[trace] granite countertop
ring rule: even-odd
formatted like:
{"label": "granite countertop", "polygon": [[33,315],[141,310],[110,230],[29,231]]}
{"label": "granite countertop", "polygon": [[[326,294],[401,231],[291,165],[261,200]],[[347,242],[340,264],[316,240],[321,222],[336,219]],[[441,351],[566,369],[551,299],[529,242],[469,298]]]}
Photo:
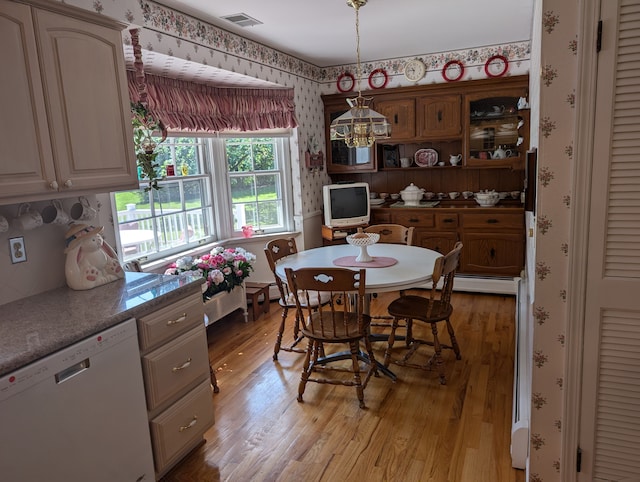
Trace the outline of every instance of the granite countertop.
{"label": "granite countertop", "polygon": [[90,290],[78,291],[65,287],[55,289],[0,306],[0,377],[4,375],[101,331],[167,302],[201,290],[202,278],[188,274],[176,276],[148,273],[126,272],[124,279],[112,282]]}

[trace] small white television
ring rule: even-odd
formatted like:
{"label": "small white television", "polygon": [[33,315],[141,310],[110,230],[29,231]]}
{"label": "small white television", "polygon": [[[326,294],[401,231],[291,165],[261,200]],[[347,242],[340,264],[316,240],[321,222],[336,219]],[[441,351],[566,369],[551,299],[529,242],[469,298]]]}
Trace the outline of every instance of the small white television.
{"label": "small white television", "polygon": [[323,186],[324,216],[324,225],[334,228],[337,227],[350,226],[369,223],[370,217],[369,186],[366,182],[353,182],[351,183],[332,184]]}

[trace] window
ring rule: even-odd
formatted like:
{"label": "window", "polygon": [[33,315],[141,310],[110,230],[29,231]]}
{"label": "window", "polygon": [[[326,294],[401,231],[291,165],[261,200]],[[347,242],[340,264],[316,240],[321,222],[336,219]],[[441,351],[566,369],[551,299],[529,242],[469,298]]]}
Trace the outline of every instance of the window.
{"label": "window", "polygon": [[244,225],[250,225],[259,232],[282,231],[286,226],[283,205],[284,200],[283,191],[282,171],[279,166],[282,155],[277,153],[279,145],[276,138],[230,138],[224,140],[228,174],[229,176],[234,231],[240,231]]}
{"label": "window", "polygon": [[241,235],[243,226],[250,225],[258,232],[280,232],[291,230],[291,213],[288,138],[248,136],[242,137],[209,137],[201,135],[192,137],[170,136],[163,143],[159,143],[157,160],[165,179],[159,183],[161,189],[145,191],[146,183],[142,181],[139,190],[112,193],[112,202],[119,246],[123,261],[134,259],[151,260],[173,255],[202,244]]}

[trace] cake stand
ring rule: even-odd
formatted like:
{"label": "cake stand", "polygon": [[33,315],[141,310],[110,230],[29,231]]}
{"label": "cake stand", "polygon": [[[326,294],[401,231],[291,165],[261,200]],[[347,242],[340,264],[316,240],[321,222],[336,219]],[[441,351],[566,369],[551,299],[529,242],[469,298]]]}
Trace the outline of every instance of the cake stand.
{"label": "cake stand", "polygon": [[371,262],[374,258],[369,255],[367,251],[367,246],[372,245],[378,242],[380,235],[377,233],[362,233],[367,236],[360,237],[363,235],[358,236],[358,234],[348,235],[346,238],[347,243],[354,246],[359,247],[360,251],[359,255],[355,259],[356,262]]}

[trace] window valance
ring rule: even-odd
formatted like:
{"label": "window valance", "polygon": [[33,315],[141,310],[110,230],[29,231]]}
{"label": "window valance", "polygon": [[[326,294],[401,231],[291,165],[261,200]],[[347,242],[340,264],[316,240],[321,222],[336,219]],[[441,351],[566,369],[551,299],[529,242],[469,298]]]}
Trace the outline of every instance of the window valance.
{"label": "window valance", "polygon": [[[147,109],[154,117],[162,122],[169,129],[216,132],[232,130],[249,131],[277,128],[292,128],[297,126],[293,96],[293,89],[261,89],[219,88],[197,83],[157,76],[145,73]],[[127,71],[130,100],[137,103],[141,98],[134,71]]]}

